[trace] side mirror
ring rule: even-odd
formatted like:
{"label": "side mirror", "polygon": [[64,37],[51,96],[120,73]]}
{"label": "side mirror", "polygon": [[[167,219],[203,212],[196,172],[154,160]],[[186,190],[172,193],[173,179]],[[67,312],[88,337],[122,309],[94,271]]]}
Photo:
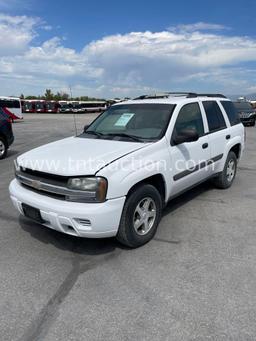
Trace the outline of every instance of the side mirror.
{"label": "side mirror", "polygon": [[85,125],[84,128],[84,132],[86,132],[87,128],[88,130],[89,125]]}
{"label": "side mirror", "polygon": [[174,136],[172,140],[174,144],[174,145],[178,145],[184,143],[194,142],[198,140],[199,139],[199,135],[195,129],[182,129],[178,134],[174,134]]}

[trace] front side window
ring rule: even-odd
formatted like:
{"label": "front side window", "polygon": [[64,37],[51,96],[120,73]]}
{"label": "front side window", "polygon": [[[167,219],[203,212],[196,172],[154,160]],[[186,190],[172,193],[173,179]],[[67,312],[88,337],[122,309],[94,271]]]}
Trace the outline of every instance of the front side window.
{"label": "front side window", "polygon": [[201,111],[198,103],[190,103],[183,106],[180,111],[174,127],[174,134],[177,135],[182,135],[183,130],[191,129],[195,129],[199,136],[200,137],[204,135],[204,129]]}
{"label": "front side window", "polygon": [[175,106],[176,105],[170,104],[126,104],[120,105],[112,106],[94,121],[86,131],[84,135],[96,135],[100,138],[110,138],[121,137],[125,138],[129,137],[137,138],[143,140],[158,140],[163,136],[166,130],[173,111]]}
{"label": "front side window", "polygon": [[226,124],[222,113],[216,101],[204,101],[203,104],[206,114],[209,128],[210,133],[211,132],[219,130],[226,128]]}

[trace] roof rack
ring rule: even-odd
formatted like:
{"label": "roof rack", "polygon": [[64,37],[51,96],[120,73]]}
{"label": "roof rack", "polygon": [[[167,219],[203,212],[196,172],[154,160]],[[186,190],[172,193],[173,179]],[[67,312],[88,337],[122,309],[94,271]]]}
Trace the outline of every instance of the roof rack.
{"label": "roof rack", "polygon": [[142,95],[138,97],[134,98],[134,100],[152,99],[168,98],[169,97],[168,93],[155,93],[157,94]]}
{"label": "roof rack", "polygon": [[157,99],[173,97],[184,97],[188,98],[205,97],[214,97],[225,98],[227,97],[222,94],[218,94],[200,93],[201,94],[190,92],[162,92],[164,93],[159,93],[148,95],[143,95],[136,98],[134,98],[134,100],[153,99]]}
{"label": "roof rack", "polygon": [[196,97],[214,97],[227,98],[225,95],[221,94],[213,94],[209,93],[211,94],[207,93],[201,93],[196,95],[198,96]]}

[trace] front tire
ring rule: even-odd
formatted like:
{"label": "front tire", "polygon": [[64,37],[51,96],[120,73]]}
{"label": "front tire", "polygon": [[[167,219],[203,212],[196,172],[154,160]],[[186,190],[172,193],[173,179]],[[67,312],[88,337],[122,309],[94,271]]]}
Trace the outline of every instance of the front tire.
{"label": "front tire", "polygon": [[135,248],[143,245],[151,240],[154,236],[161,219],[162,207],[162,199],[160,194],[156,188],[149,184],[144,184],[134,190],[128,197],[125,203],[120,223],[118,232],[116,237],[118,241],[128,247]]}
{"label": "front tire", "polygon": [[223,171],[215,178],[213,180],[214,185],[218,188],[222,189],[226,189],[230,187],[232,185],[236,175],[237,167],[237,159],[236,154],[232,151],[230,151],[227,157],[225,165]]}
{"label": "front tire", "polygon": [[1,136],[0,139],[0,160],[5,158],[7,154],[7,148],[8,150],[6,142]]}

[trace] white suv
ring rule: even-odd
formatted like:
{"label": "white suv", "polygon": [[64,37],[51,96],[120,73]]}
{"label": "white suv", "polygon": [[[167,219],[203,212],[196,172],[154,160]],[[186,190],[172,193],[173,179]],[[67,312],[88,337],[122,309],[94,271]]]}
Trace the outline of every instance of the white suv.
{"label": "white suv", "polygon": [[231,101],[221,95],[186,93],[165,93],[152,96],[142,96],[133,100],[113,105],[96,119],[91,125],[86,127],[81,135],[64,139],[35,149],[19,156],[16,162],[16,179],[10,183],[10,195],[13,203],[20,213],[48,227],[74,236],[95,238],[116,236],[120,242],[130,247],[137,247],[149,241],[154,235],[161,218],[162,210],[169,200],[196,185],[211,178],[218,188],[229,188],[236,176],[237,164],[244,148],[244,128]]}

